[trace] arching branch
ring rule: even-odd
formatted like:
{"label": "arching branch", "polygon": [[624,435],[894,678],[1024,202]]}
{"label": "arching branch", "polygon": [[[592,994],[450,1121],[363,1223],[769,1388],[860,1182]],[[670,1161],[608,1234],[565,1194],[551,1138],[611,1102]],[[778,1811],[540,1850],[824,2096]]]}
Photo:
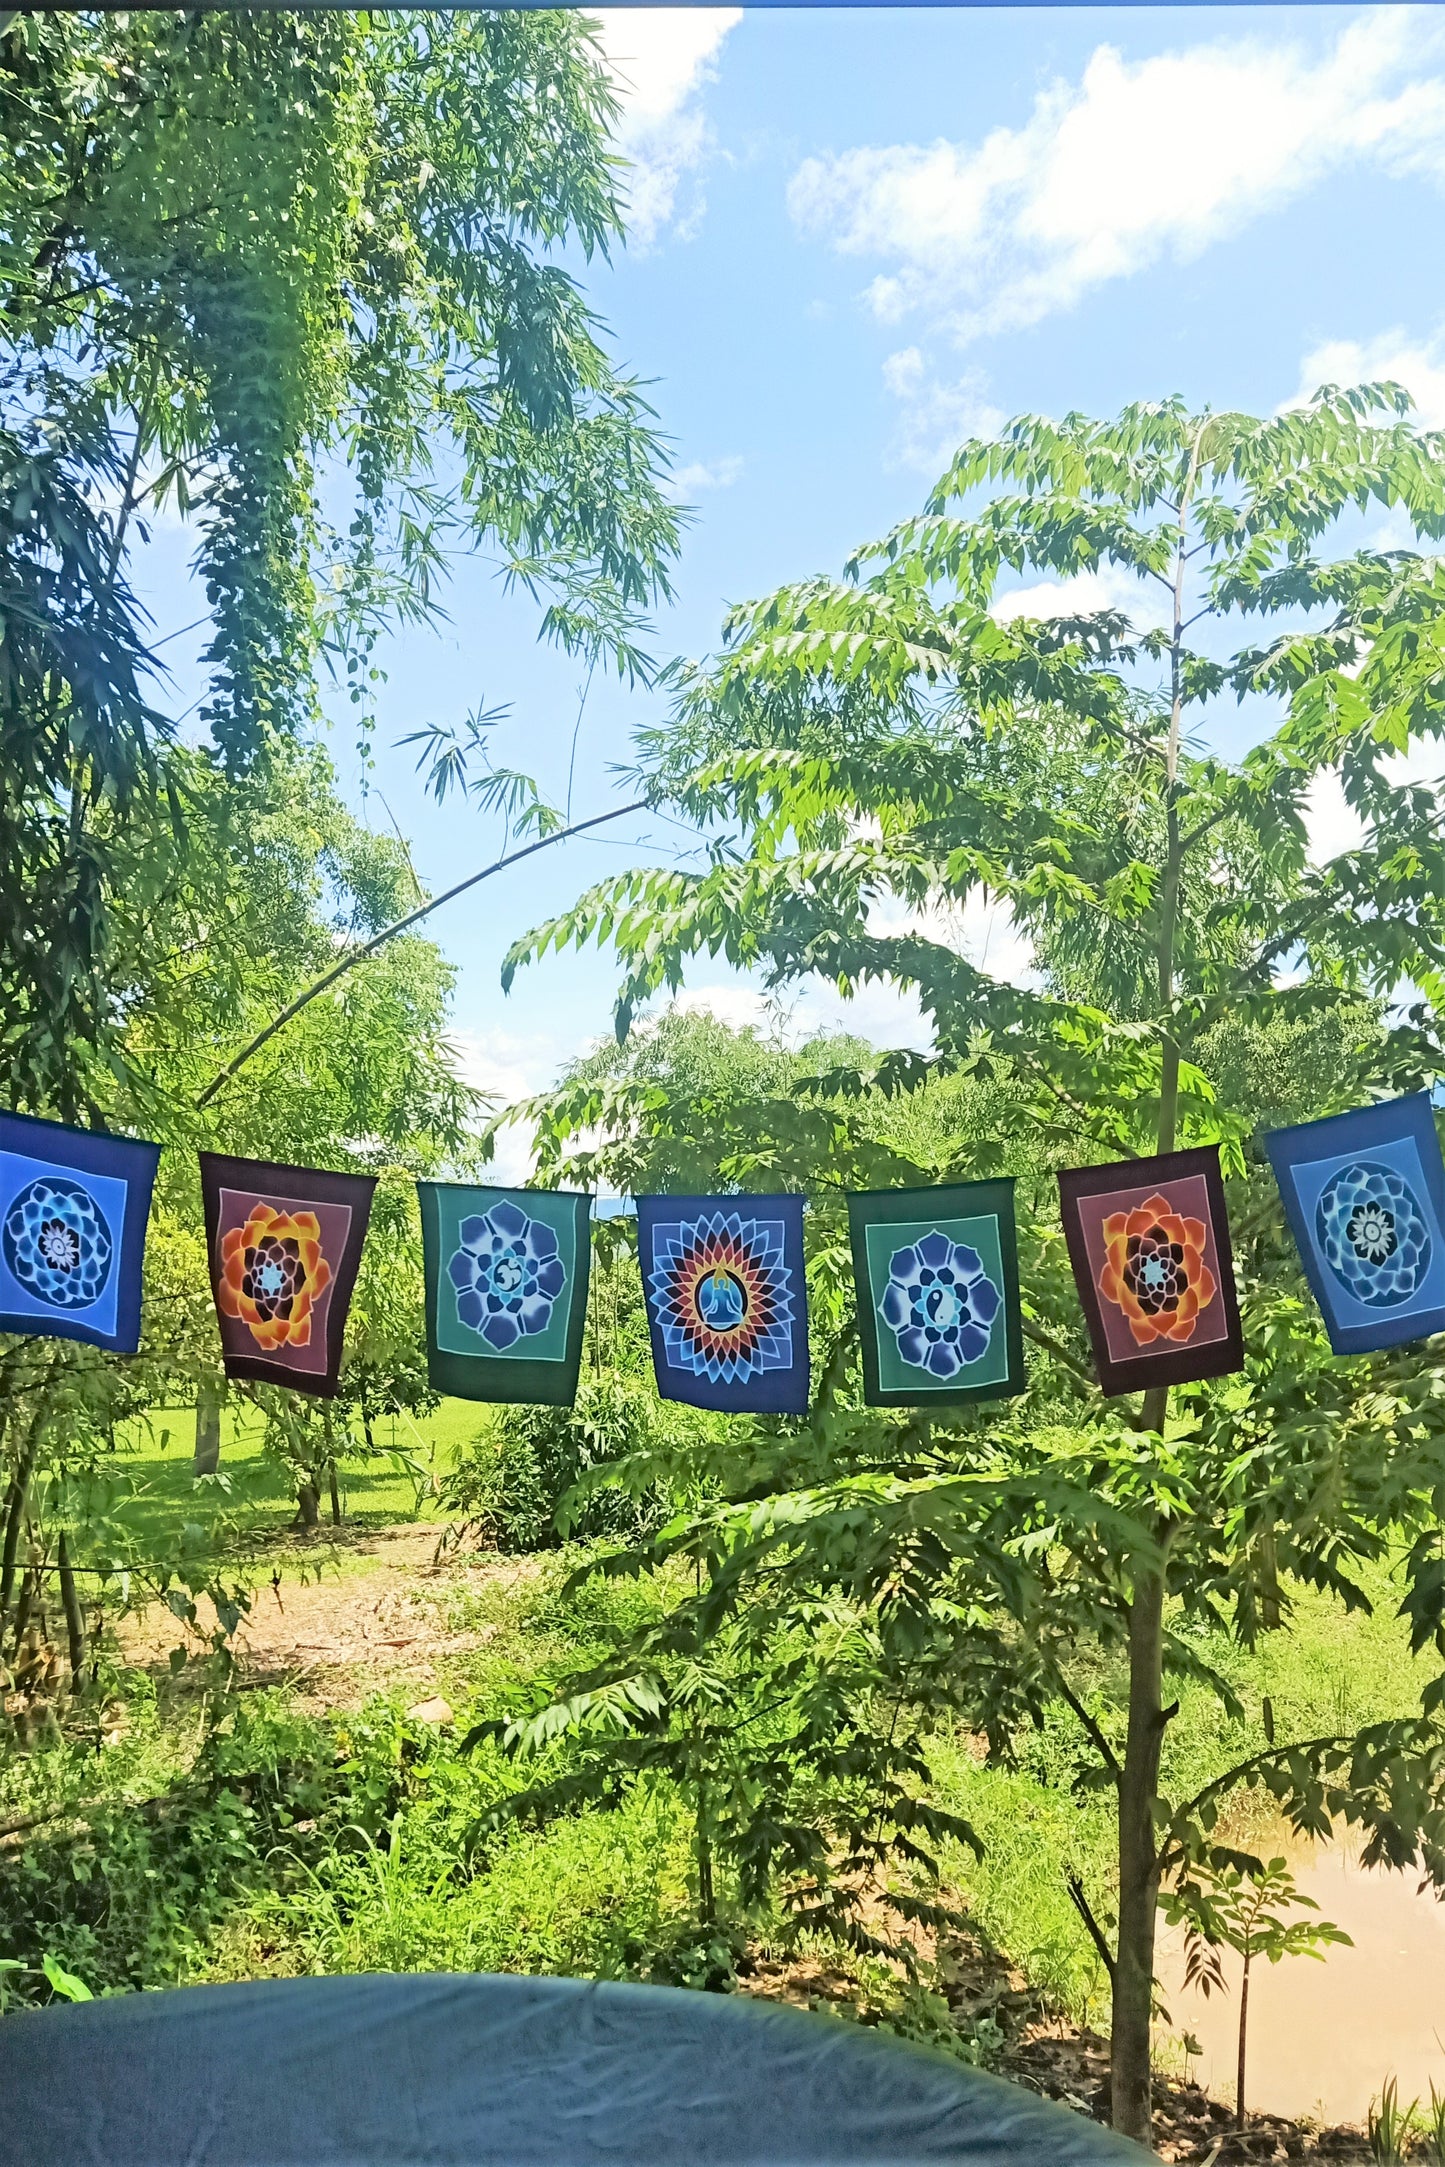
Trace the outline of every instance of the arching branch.
{"label": "arching branch", "polygon": [[648,807],[648,800],[642,799],[560,829],[502,857],[396,920],[361,946],[351,950],[301,992],[262,1029],[214,1076],[195,1101],[197,1111],[205,1107],[254,1055],[311,1002],[372,954],[445,904],[481,882],[548,847]]}

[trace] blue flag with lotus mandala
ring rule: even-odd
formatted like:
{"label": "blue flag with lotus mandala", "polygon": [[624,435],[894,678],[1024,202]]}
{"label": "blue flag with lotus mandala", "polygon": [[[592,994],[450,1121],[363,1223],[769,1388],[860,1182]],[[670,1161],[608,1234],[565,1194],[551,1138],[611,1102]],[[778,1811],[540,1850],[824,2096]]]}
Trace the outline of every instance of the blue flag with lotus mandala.
{"label": "blue flag with lotus mandala", "polygon": [[118,1352],[134,1352],[140,1340],[142,1260],[159,1145],[86,1131],[18,1114],[0,1114],[0,1331],[77,1340]]}
{"label": "blue flag with lotus mandala", "polygon": [[1025,1388],[1012,1179],[925,1188],[861,1193],[847,1198],[867,1405],[929,1407],[1012,1396]]}
{"label": "blue flag with lotus mandala", "polygon": [[1398,1346],[1445,1330],[1445,1169],[1429,1094],[1421,1092],[1268,1134],[1264,1140],[1307,1278],[1321,1310],[1334,1353],[1350,1355]]}
{"label": "blue flag with lotus mandala", "polygon": [[809,1364],[802,1197],[781,1195],[728,1195],[709,1197],[640,1197],[637,1201],[640,1266],[659,1393],[665,1399],[723,1412],[803,1413],[809,1404]]}
{"label": "blue flag with lotus mandala", "polygon": [[429,1377],[434,1388],[451,1396],[486,1402],[571,1405],[576,1393],[586,1312],[590,1262],[590,1197],[584,1194],[424,1182],[418,1184],[424,1246]]}

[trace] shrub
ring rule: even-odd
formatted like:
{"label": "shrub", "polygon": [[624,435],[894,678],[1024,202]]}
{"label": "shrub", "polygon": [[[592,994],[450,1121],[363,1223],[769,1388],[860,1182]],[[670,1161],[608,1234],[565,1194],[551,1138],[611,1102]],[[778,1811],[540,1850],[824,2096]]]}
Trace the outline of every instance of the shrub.
{"label": "shrub", "polygon": [[[582,1381],[573,1407],[520,1406],[506,1408],[464,1448],[443,1493],[443,1507],[466,1516],[505,1551],[531,1551],[555,1546],[566,1536],[576,1540],[633,1539],[650,1531],[665,1517],[671,1498],[650,1472],[652,1459],[666,1451],[673,1433],[669,1415],[646,1385],[609,1371]],[[626,1479],[591,1481],[594,1471],[620,1468],[627,1462]]]}

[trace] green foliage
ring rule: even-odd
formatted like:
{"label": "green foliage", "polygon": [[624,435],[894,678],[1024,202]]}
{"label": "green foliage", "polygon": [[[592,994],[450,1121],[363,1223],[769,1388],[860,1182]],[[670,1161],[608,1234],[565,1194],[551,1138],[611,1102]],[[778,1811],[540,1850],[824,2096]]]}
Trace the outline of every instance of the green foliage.
{"label": "green foliage", "polygon": [[1435,2162],[1445,2162],[1445,2093],[1441,2093],[1432,2080],[1430,2085],[1429,2110],[1425,2117],[1426,2137]]}
{"label": "green foliage", "polygon": [[278,757],[240,793],[201,763],[194,769],[194,819],[153,910],[126,921],[111,949],[112,984],[124,988],[129,1073],[109,1080],[112,1105],[132,1125],[173,1146],[162,1154],[147,1250],[143,1340],[139,1359],[124,1364],[77,1344],[17,1339],[0,1352],[11,1482],[0,1525],[17,1509],[13,1477],[21,1468],[38,1507],[50,1476],[65,1472],[71,1505],[83,1505],[82,1562],[135,1568],[147,1561],[107,1523],[102,1499],[113,1487],[115,1427],[144,1406],[188,1400],[221,1370],[201,1230],[197,1144],[308,1164],[369,1167],[382,1175],[338,1403],[298,1405],[296,1395],[273,1395],[274,1442],[311,1483],[338,1459],[378,1456],[377,1422],[427,1406],[414,1176],[467,1162],[475,1095],[455,1076],[447,1026],[452,972],[431,944],[415,938],[382,951],[354,974],[343,997],[315,1005],[200,1117],[193,1102],[236,1034],[296,990],[341,940],[386,918],[410,876],[400,847],[367,835],[337,802],[320,755]]}
{"label": "green foliage", "polygon": [[[0,1042],[12,1105],[49,1105],[69,1120],[91,1112],[105,1081],[70,1048],[93,1049],[108,1037],[105,895],[115,876],[113,831],[118,821],[168,819],[160,775],[169,729],[152,705],[137,610],[119,575],[113,530],[94,500],[119,482],[119,458],[96,417],[71,407],[55,429],[29,411],[33,386],[26,376],[9,386],[0,359],[0,927]],[[20,409],[9,426],[9,392]]]}
{"label": "green foliage", "polygon": [[1385,2081],[1378,2101],[1371,2101],[1367,2117],[1367,2140],[1370,2158],[1382,2167],[1397,2167],[1408,2157],[1413,2138],[1419,2126],[1418,2099],[1402,2107],[1399,2100],[1397,2079],[1392,2076]]}
{"label": "green foliage", "polygon": [[[559,248],[604,251],[621,232],[607,142],[613,95],[586,25],[564,15],[260,13],[6,15],[0,34],[0,874],[0,1030],[13,1104],[104,1124],[119,1117],[114,1070],[128,1067],[125,932],[165,904],[201,821],[221,813],[233,848],[249,807],[204,789],[208,779],[260,772],[311,733],[323,667],[347,690],[368,738],[377,640],[388,624],[438,618],[449,563],[480,544],[500,552],[504,577],[538,596],[552,637],[645,674],[639,627],[676,547],[679,518],[661,483],[662,449],[637,382],[615,369]],[[203,754],[184,754],[157,712],[165,677],[126,577],[135,548],[162,509],[191,530],[209,615]]]}
{"label": "green foliage", "polygon": [[1171,1925],[1187,1919],[1185,1985],[1198,1985],[1207,1994],[1225,1986],[1217,1951],[1229,1947],[1249,1965],[1259,1956],[1276,1965],[1288,1956],[1307,1955],[1322,1959],[1325,1947],[1335,1943],[1353,1946],[1349,1936],[1329,1922],[1281,1917],[1280,1913],[1299,1908],[1318,1910],[1314,1900],[1298,1889],[1284,1859],[1276,1856],[1255,1870],[1223,1865],[1192,1886],[1173,1889],[1164,1912]]}
{"label": "green foliage", "polygon": [[1177,1882],[1166,1900],[1163,1913],[1172,1925],[1186,1920],[1184,1986],[1198,1986],[1205,1995],[1226,1989],[1219,1951],[1227,1946],[1241,1958],[1236,2104],[1236,2127],[1246,2124],[1246,2077],[1249,1980],[1253,1962],[1262,1956],[1273,1966],[1292,1956],[1306,1955],[1321,1960],[1330,1944],[1352,1946],[1351,1937],[1329,1922],[1281,1915],[1292,1910],[1318,1910],[1314,1900],[1298,1889],[1283,1857],[1241,1865],[1213,1863],[1189,1880]]}
{"label": "green foliage", "polygon": [[[557,1089],[504,1109],[493,1127],[527,1121],[534,1128],[537,1169],[543,1177],[608,1182],[625,1195],[650,1192],[708,1193],[767,1170],[768,1156],[799,1145],[800,1097],[809,1084],[867,1061],[870,1049],[858,1038],[821,1037],[794,1051],[751,1027],[736,1031],[709,1014],[670,1010],[621,1045],[603,1046],[568,1069]],[[595,1129],[601,1148],[577,1147],[577,1139]],[[757,1160],[742,1158],[744,1136],[752,1136]],[[818,1123],[821,1177],[828,1130]]]}
{"label": "green foliage", "polygon": [[[459,552],[485,545],[542,604],[547,631],[638,675],[642,612],[663,591],[679,521],[660,479],[664,456],[638,385],[615,367],[560,251],[604,252],[620,232],[607,134],[615,109],[588,26],[566,15],[252,15],[5,15],[0,38],[0,899],[0,1030],[12,1105],[156,1137],[166,1145],[147,1262],[147,1343],[127,1375],[90,1350],[32,1345],[0,1351],[1,1615],[11,1610],[26,1509],[46,1505],[36,1537],[48,1573],[56,1497],[95,1499],[98,1453],[137,1405],[216,1386],[218,1363],[200,1250],[193,1147],[208,1144],[316,1165],[361,1164],[404,1178],[466,1163],[473,1106],[444,1035],[451,973],[427,941],[395,940],[247,1064],[244,1087],[215,1088],[233,1052],[353,944],[366,942],[417,899],[405,846],[370,834],[340,806],[314,736],[323,670],[349,689],[366,736],[378,638],[389,624],[439,618],[446,570]],[[348,1451],[376,1452],[375,1422],[427,1406],[415,1238],[384,1184],[339,1408],[274,1414],[273,1433],[307,1490]],[[137,549],[161,510],[192,533],[208,614],[201,744],[184,742],[163,708],[166,676],[129,583]],[[87,1527],[85,1568],[134,1563],[103,1520]],[[509,815],[526,811],[494,774],[480,801]]]}
{"label": "green foliage", "polygon": [[[54,1744],[11,1770],[4,1791],[39,1823],[22,1850],[0,1849],[0,1940],[5,1998],[22,2004],[46,2000],[64,1973],[98,1993],[268,1972],[393,1969],[558,1970],[617,1977],[690,1962],[677,1803],[657,1796],[615,1813],[574,1815],[542,1837],[496,1833],[479,1849],[475,1827],[515,1780],[495,1753],[459,1755],[452,1736],[419,1725],[381,1698],[356,1711],[318,1718],[274,1690],[220,1699],[203,1708],[198,1749],[196,1707],[158,1709],[135,1679],[121,1733]],[[601,1631],[602,1607],[583,1618],[543,1594],[533,1623],[509,1612],[506,1656],[492,1692],[525,1692],[527,1672],[553,1647],[575,1654]]]}
{"label": "green foliage", "polygon": [[[912,1944],[889,1935],[883,1920],[935,1928],[954,1921],[948,1908],[925,1890],[938,1879],[937,1847],[947,1840],[977,1846],[970,1825],[927,1797],[928,1769],[915,1728],[900,1723],[868,1633],[822,1605],[780,1630],[778,1617],[760,1606],[713,1633],[699,1632],[696,1614],[683,1602],[643,1622],[601,1659],[556,1681],[543,1676],[519,1710],[475,1725],[463,1746],[498,1746],[533,1779],[499,1801],[477,1827],[478,1841],[520,1819],[553,1820],[582,1806],[678,1795],[689,1809],[694,1847],[693,1895],[698,1925],[710,1937],[724,1903],[755,1915],[779,1912],[783,1939],[822,1935],[865,1955],[889,1955],[913,1970]],[[571,1749],[559,1773],[555,1764],[559,1741]]]}
{"label": "green foliage", "polygon": [[[1227,1626],[1247,1648],[1288,1620],[1292,1583],[1364,1610],[1372,1566],[1403,1553],[1401,1600],[1414,1647],[1445,1655],[1439,1524],[1445,1504],[1445,1379],[1426,1349],[1334,1362],[1304,1287],[1254,1131],[1432,1082],[1445,1063],[1436,1016],[1445,948],[1445,800],[1395,759],[1437,732],[1445,584],[1429,547],[1328,549],[1345,517],[1385,509],[1428,545],[1445,532],[1445,441],[1416,425],[1398,386],[1334,390],[1272,419],[1141,403],[1112,420],[1024,418],[961,450],[921,514],[855,554],[843,580],[795,584],[731,613],[719,656],[675,672],[676,715],[641,746],[652,795],[711,834],[703,869],[623,872],[515,945],[506,970],[568,943],[609,943],[621,962],[618,1032],[703,954],[786,989],[821,974],[845,992],[876,980],[916,997],[933,1029],[931,1054],[888,1053],[730,1116],[724,1099],[708,1110],[725,1177],[824,1194],[808,1221],[819,1400],[806,1426],[762,1425],[730,1492],[667,1527],[635,1562],[697,1566],[691,1628],[706,1642],[763,1604],[789,1620],[811,1603],[839,1604],[873,1636],[880,1672],[922,1718],[961,1720],[1005,1763],[1061,1703],[1076,1721],[1079,1753],[1066,1780],[1117,1806],[1114,2084],[1119,2125],[1147,2138],[1149,1998],[1157,1892],[1175,1877],[1238,1863],[1218,1831],[1240,1786],[1262,1786],[1302,1831],[1361,1824],[1366,1855],[1445,1876],[1440,1689],[1390,1722],[1257,1741],[1197,1790],[1164,1788],[1158,1758],[1173,1712],[1162,1680],[1207,1682],[1231,1721],[1239,1704],[1207,1636]],[[1024,1398],[949,1420],[862,1414],[824,1159],[839,1187],[1015,1172],[1027,1336],[1036,1352]],[[1248,1359],[1240,1376],[1147,1397],[1137,1415],[1096,1395],[1056,1216],[1055,1168],[1217,1142],[1228,1178]],[[686,1103],[652,1084],[630,1100],[560,1093],[550,1149],[604,1172],[691,1130]],[[1046,618],[995,611],[1000,572],[1061,579],[1107,566],[1139,575],[1140,606]],[[959,914],[981,903],[1006,910],[1034,968],[1004,984],[971,955]],[[1307,851],[1308,792],[1332,775],[1361,824],[1360,842],[1320,865]],[[1232,762],[1206,749],[1214,709],[1244,699],[1267,718],[1254,749]],[[880,1119],[880,1105],[943,1081],[953,1134]]]}
{"label": "green foliage", "polygon": [[461,1514],[507,1551],[534,1551],[555,1545],[565,1537],[586,1541],[633,1538],[656,1526],[666,1507],[654,1483],[634,1491],[587,1479],[624,1461],[640,1462],[665,1449],[669,1413],[644,1384],[609,1371],[582,1378],[572,1407],[525,1406],[501,1408],[458,1457],[456,1468],[443,1487],[442,1508]]}
{"label": "green foliage", "polygon": [[[621,232],[606,145],[612,94],[585,27],[564,17],[261,16],[11,19],[0,56],[14,92],[5,102],[6,184],[0,202],[0,274],[16,347],[42,355],[84,353],[93,406],[133,412],[150,501],[201,509],[203,566],[217,617],[212,727],[233,758],[247,758],[305,691],[309,644],[328,624],[353,626],[339,653],[361,680],[378,611],[425,610],[453,547],[486,535],[501,545],[515,578],[556,595],[564,637],[593,591],[627,611],[648,599],[676,538],[676,518],[652,473],[658,451],[637,386],[611,368],[575,282],[549,258],[560,242],[603,251]],[[353,473],[357,506],[348,536],[326,531],[313,498],[311,464],[321,454],[342,456]],[[432,475],[455,460],[460,486],[441,490]],[[313,578],[324,570],[331,593],[318,618]]]}

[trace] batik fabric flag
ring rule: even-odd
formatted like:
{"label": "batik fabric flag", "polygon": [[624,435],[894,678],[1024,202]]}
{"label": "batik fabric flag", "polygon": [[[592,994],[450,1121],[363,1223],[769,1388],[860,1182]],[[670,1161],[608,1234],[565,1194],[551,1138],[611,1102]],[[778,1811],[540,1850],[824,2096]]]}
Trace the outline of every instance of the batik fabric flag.
{"label": "batik fabric flag", "polygon": [[590,1196],[565,1191],[534,1191],[423,1182],[418,1184],[424,1246],[429,1380],[435,1389],[454,1397],[490,1402],[570,1405],[575,1397],[580,1366],[590,1267]]}
{"label": "batik fabric flag", "polygon": [[1110,1395],[1223,1375],[1242,1367],[1243,1347],[1223,1189],[1215,1147],[1060,1173],[1063,1228],[1103,1391]]}
{"label": "batik fabric flag", "polygon": [[275,1383],[328,1398],[336,1393],[347,1317],[359,1267],[375,1186],[375,1179],[202,1153],[200,1163],[209,1263],[226,1373],[234,1379]]}
{"label": "batik fabric flag", "polygon": [[799,1196],[639,1197],[638,1201],[639,1259],[659,1394],[664,1398],[721,1412],[800,1413],[807,1410],[809,1382],[807,1306],[803,1248],[803,1201]]}
{"label": "batik fabric flag", "polygon": [[1445,1170],[1429,1095],[1422,1092],[1268,1134],[1264,1140],[1307,1278],[1322,1312],[1333,1351],[1344,1356],[1397,1346],[1445,1330]]}
{"label": "batik fabric flag", "polygon": [[17,1114],[0,1114],[0,1332],[78,1340],[119,1352],[135,1352],[140,1336],[142,1264],[151,1196],[160,1147],[152,1143],[96,1133]]}
{"label": "batik fabric flag", "polygon": [[1025,1387],[1012,1179],[948,1186],[852,1194],[847,1198],[867,1405],[929,1407],[1013,1396]]}

